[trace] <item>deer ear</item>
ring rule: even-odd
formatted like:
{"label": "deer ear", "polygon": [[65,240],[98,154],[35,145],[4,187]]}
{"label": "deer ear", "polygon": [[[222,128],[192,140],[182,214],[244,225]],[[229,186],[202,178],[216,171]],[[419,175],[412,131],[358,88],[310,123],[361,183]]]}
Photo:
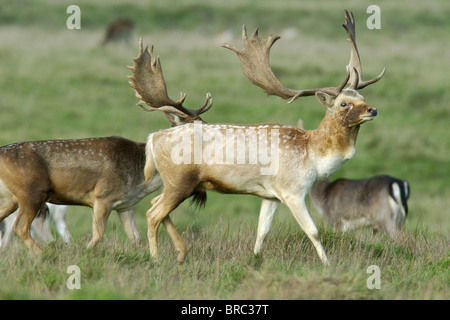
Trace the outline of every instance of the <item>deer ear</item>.
{"label": "deer ear", "polygon": [[320,91],[319,91],[315,93],[315,95],[316,97],[321,104],[326,107],[330,107],[333,105],[335,97],[324,92]]}

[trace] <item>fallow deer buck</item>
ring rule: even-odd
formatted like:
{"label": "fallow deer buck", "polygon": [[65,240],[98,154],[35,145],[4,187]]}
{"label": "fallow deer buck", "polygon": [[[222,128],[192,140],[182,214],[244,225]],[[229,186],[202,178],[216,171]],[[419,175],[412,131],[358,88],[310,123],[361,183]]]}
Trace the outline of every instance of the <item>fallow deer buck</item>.
{"label": "fallow deer buck", "polygon": [[408,213],[408,207],[407,202],[410,193],[409,182],[386,175],[379,175],[369,178],[357,180],[341,178],[331,182],[327,180],[317,182],[311,189],[309,194],[312,202],[327,223],[343,231],[361,227],[371,227],[375,230],[381,230],[389,234],[393,239],[397,239],[401,234],[401,229]]}
{"label": "fallow deer buck", "polygon": [[[88,138],[87,139],[32,141],[11,144],[0,148],[0,222],[18,208],[17,215],[13,230],[33,252],[39,253],[42,251],[32,238],[30,232],[30,226],[40,208],[47,202],[56,204],[77,205],[92,207],[94,212],[93,221],[93,237],[87,246],[92,247],[103,237],[107,220],[111,211],[116,210],[130,240],[134,243],[139,242],[139,234],[134,219],[133,207],[145,197],[163,186],[160,176],[156,174],[144,182],[145,143],[136,142],[120,137]],[[158,110],[163,112],[173,126],[196,121],[203,121],[199,115],[211,109],[212,103],[211,95],[207,94],[205,103],[197,109],[176,109],[165,106],[165,101],[158,100],[158,95],[152,96],[152,103],[155,109],[145,108],[149,111]],[[148,70],[141,67],[147,62],[148,52],[144,53],[141,40],[139,57],[135,59],[135,66],[129,68],[133,70],[132,82],[138,98],[144,99],[153,94],[154,87],[166,91],[155,82],[150,89],[146,87],[149,78]],[[163,223],[174,241],[182,242],[181,237],[168,216]],[[141,77],[146,78],[145,82],[141,82]],[[149,93],[140,89],[149,89]]]}
{"label": "fallow deer buck", "polygon": [[[239,50],[230,45],[223,45],[236,53],[243,63],[244,73],[252,82],[269,94],[293,101],[299,97],[315,95],[321,104],[328,109],[317,130],[305,131],[294,127],[276,124],[248,125],[214,124],[194,123],[160,131],[149,135],[146,146],[145,181],[150,181],[158,173],[164,182],[164,192],[152,201],[152,206],[146,213],[149,247],[152,258],[158,258],[157,233],[159,226],[180,203],[193,195],[201,201],[206,199],[206,189],[224,193],[249,194],[261,197],[262,201],[254,254],[259,253],[264,239],[269,230],[275,210],[281,202],[286,204],[315,247],[322,262],[328,265],[328,260],[319,238],[318,231],[308,212],[304,198],[316,180],[329,177],[355,154],[355,143],[361,124],[375,118],[377,110],[365,102],[363,97],[356,91],[378,81],[384,73],[369,81],[363,81],[360,61],[355,40],[355,26],[353,16],[346,11],[346,24],[343,25],[349,35],[352,46],[351,55],[346,78],[339,86],[304,90],[294,90],[284,87],[273,74],[269,62],[269,49],[280,36],[271,36],[266,40],[259,38],[257,30],[248,38],[244,25],[242,35],[245,49]],[[148,83],[148,87],[160,88],[160,96],[167,108],[182,109],[182,100],[175,102],[168,98],[162,76],[159,83]],[[186,254],[186,247],[181,238],[172,238],[178,251],[178,261],[184,261]],[[147,66],[148,73],[161,72],[159,59],[150,59]],[[150,98],[143,97],[142,101],[154,108]],[[350,79],[350,86],[344,90]]]}

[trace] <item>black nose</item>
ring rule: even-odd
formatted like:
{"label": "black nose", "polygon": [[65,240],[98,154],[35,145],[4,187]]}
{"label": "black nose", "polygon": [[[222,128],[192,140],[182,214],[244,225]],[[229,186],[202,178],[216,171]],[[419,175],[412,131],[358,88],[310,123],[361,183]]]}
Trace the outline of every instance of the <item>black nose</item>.
{"label": "black nose", "polygon": [[368,110],[369,113],[373,116],[377,116],[378,113],[376,108],[372,107],[371,106]]}

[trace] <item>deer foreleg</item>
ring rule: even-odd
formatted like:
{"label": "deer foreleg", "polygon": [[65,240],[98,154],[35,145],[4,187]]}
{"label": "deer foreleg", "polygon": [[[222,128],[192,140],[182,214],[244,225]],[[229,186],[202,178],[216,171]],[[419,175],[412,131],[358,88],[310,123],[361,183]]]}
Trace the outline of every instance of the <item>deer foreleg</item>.
{"label": "deer foreleg", "polygon": [[127,235],[131,242],[135,245],[139,243],[140,237],[139,233],[134,217],[134,210],[132,207],[132,209],[124,211],[118,211],[117,213],[124,228]]}
{"label": "deer foreleg", "polygon": [[303,197],[296,195],[292,195],[284,198],[286,204],[301,227],[307,235],[312,242],[321,260],[325,265],[330,265],[326,255],[319,238],[319,234],[317,229],[308,211]]}
{"label": "deer foreleg", "polygon": [[93,235],[92,240],[88,243],[88,248],[92,248],[94,246],[103,238],[105,232],[106,224],[108,218],[111,211],[110,206],[100,201],[94,201],[94,206],[93,227],[92,225]]}
{"label": "deer foreleg", "polygon": [[270,229],[271,224],[276,210],[280,202],[279,200],[263,199],[261,206],[258,225],[257,237],[254,249],[254,254],[259,254],[261,250],[262,245],[265,238]]}

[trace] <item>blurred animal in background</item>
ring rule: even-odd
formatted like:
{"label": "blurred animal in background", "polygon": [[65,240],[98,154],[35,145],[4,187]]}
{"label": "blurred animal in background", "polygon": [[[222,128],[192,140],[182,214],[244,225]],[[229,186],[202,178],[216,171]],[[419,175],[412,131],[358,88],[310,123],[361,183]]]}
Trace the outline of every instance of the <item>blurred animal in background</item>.
{"label": "blurred animal in background", "polygon": [[232,29],[226,29],[221,31],[214,36],[214,41],[216,44],[223,45],[221,44],[232,42],[234,39],[234,30]]}
{"label": "blurred animal in background", "polygon": [[[62,238],[65,243],[70,243],[72,239],[67,227],[66,215],[67,215],[67,205],[57,205],[49,203],[45,203],[41,208],[32,223],[31,228],[31,232],[34,239],[38,238],[47,243],[55,240],[50,230],[50,219],[57,232]],[[5,248],[10,244],[13,238],[13,226],[17,217],[17,211],[0,222],[0,248]]]}
{"label": "blurred animal in background", "polygon": [[[382,230],[387,233],[393,238],[397,238],[401,233],[401,229],[408,213],[408,207],[407,203],[410,193],[410,187],[407,181],[396,178],[386,175],[378,175],[373,177],[359,180],[343,179],[338,179],[332,182],[327,180],[323,181],[318,181],[311,189],[309,193],[312,203],[323,217],[325,221],[335,227],[344,231],[361,227],[373,227],[374,231]],[[304,123],[302,119],[298,119],[297,126],[304,130]]]}
{"label": "blurred animal in background", "polygon": [[338,179],[332,182],[327,180],[317,182],[311,189],[309,193],[312,203],[321,214],[326,222],[339,229],[345,231],[361,227],[371,227],[376,231],[381,230],[387,233],[394,239],[398,238],[402,234],[401,229],[408,213],[408,209],[407,200],[409,199],[410,191],[409,182],[386,175],[378,175],[373,177],[359,180],[343,179]]}
{"label": "blurred animal in background", "polygon": [[126,43],[130,43],[131,37],[132,32],[134,27],[134,23],[130,20],[126,19],[119,19],[110,23],[107,27],[104,38],[101,44],[103,46],[107,44],[112,42],[125,41]]}

